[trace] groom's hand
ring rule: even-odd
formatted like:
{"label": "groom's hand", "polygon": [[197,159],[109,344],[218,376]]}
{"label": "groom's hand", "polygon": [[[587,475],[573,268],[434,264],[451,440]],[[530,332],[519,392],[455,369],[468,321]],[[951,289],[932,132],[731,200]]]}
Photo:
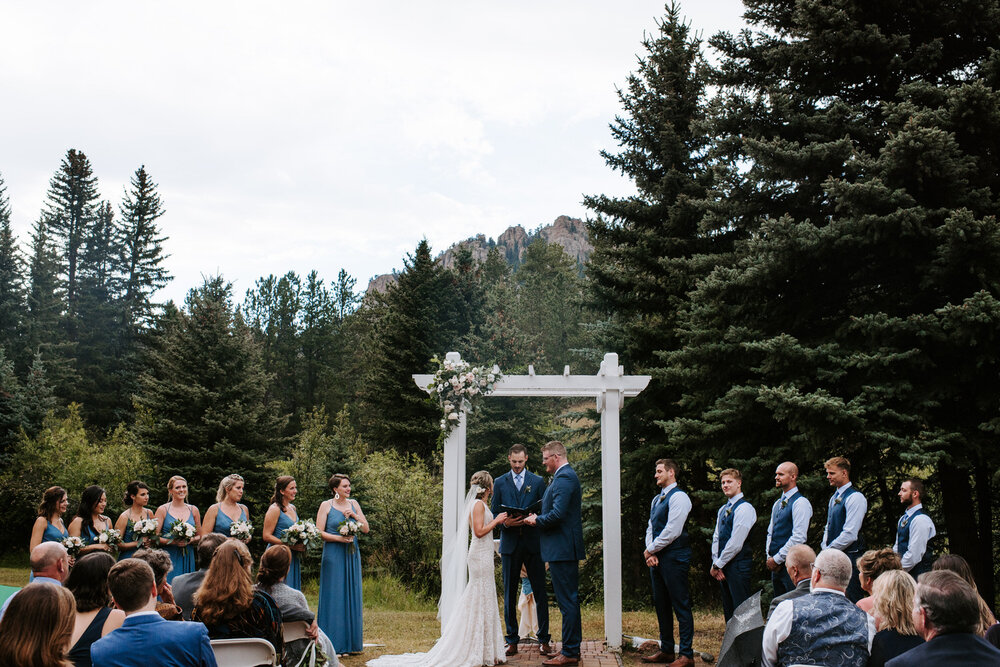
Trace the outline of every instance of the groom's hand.
{"label": "groom's hand", "polygon": [[504,521],[504,527],[519,527],[525,525],[525,517],[509,517]]}
{"label": "groom's hand", "polygon": [[523,519],[523,523],[531,526],[535,526],[536,524],[537,515],[533,513]]}

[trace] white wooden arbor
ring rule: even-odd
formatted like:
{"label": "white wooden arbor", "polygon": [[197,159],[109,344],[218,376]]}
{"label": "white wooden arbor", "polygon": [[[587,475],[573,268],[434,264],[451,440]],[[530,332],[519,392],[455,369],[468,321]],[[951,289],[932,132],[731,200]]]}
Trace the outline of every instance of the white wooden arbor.
{"label": "white wooden arbor", "polygon": [[[530,365],[528,375],[508,375],[498,382],[490,396],[529,397],[595,397],[601,418],[603,558],[605,625],[606,641],[609,648],[620,649],[622,640],[622,579],[620,445],[620,414],[625,398],[637,396],[649,384],[650,376],[625,376],[616,353],[607,353],[597,375],[571,375],[567,365],[562,375],[536,375]],[[467,415],[463,410],[458,425],[444,442],[443,553],[447,553],[459,527],[466,490],[466,457]],[[426,390],[434,377],[428,374],[413,374],[413,378],[419,388]],[[449,352],[445,358],[456,363],[461,358],[458,352]]]}

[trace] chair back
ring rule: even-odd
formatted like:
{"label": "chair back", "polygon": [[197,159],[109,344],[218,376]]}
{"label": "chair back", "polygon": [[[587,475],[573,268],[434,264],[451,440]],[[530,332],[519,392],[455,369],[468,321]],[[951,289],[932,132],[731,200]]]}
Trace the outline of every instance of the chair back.
{"label": "chair back", "polygon": [[307,633],[310,623],[303,621],[291,621],[282,624],[284,642],[287,643],[298,640],[308,638]]}
{"label": "chair back", "polygon": [[257,638],[240,638],[236,639],[219,639],[211,640],[211,644],[218,667],[255,667],[261,665],[275,666],[279,664],[274,646],[265,639]]}

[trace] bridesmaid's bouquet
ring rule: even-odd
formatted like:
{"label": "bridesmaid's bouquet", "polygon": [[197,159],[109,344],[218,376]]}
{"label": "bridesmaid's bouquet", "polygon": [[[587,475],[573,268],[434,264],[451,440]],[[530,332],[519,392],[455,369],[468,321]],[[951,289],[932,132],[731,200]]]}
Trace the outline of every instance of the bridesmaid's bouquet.
{"label": "bridesmaid's bouquet", "polygon": [[[361,533],[361,523],[353,519],[346,519],[338,525],[338,531],[340,535],[347,537],[349,536],[357,538]],[[355,541],[353,540],[348,546],[348,553],[353,553],[355,548]]]}
{"label": "bridesmaid's bouquet", "polygon": [[70,536],[61,540],[61,543],[67,551],[70,557],[75,558],[79,553],[81,549],[85,546],[82,539],[79,537]]}
{"label": "bridesmaid's bouquet", "polygon": [[145,540],[151,540],[151,544],[158,544],[157,538],[159,534],[159,524],[157,519],[153,518],[145,518],[133,523],[132,532],[138,542]]}
{"label": "bridesmaid's bouquet", "polygon": [[184,541],[189,541],[195,537],[196,533],[196,527],[187,522],[176,518],[172,523],[169,531],[171,540]]}
{"label": "bridesmaid's bouquet", "polygon": [[107,546],[113,549],[117,549],[117,545],[121,543],[122,539],[121,531],[113,528],[109,528],[100,532],[93,543]]}
{"label": "bridesmaid's bouquet", "polygon": [[243,520],[233,522],[230,528],[230,536],[240,540],[250,539],[252,535],[253,527],[249,521],[241,521]]}
{"label": "bridesmaid's bouquet", "polygon": [[304,520],[300,519],[287,528],[280,539],[285,544],[289,546],[303,545],[307,549],[311,549],[320,546],[322,541],[320,533],[314,522],[308,519]]}

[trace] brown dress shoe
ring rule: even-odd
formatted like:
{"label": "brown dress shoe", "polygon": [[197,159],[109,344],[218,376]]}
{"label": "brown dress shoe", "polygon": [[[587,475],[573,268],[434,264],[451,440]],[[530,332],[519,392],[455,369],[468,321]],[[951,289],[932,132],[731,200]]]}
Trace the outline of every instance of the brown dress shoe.
{"label": "brown dress shoe", "polygon": [[518,645],[514,644],[506,644],[505,655],[508,656],[512,656],[518,654]]}
{"label": "brown dress shoe", "polygon": [[693,657],[681,656],[675,660],[668,665],[668,667],[692,667],[695,663]]}
{"label": "brown dress shoe", "polygon": [[539,645],[539,654],[549,657],[556,655],[556,652],[550,643],[546,642]]}
{"label": "brown dress shoe", "polygon": [[542,662],[543,665],[555,667],[555,666],[574,665],[579,664],[579,658],[572,658],[560,653],[554,657]]}
{"label": "brown dress shoe", "polygon": [[671,653],[666,653],[661,650],[649,656],[641,657],[641,661],[644,663],[661,663],[665,664],[674,662],[675,658],[675,654]]}

